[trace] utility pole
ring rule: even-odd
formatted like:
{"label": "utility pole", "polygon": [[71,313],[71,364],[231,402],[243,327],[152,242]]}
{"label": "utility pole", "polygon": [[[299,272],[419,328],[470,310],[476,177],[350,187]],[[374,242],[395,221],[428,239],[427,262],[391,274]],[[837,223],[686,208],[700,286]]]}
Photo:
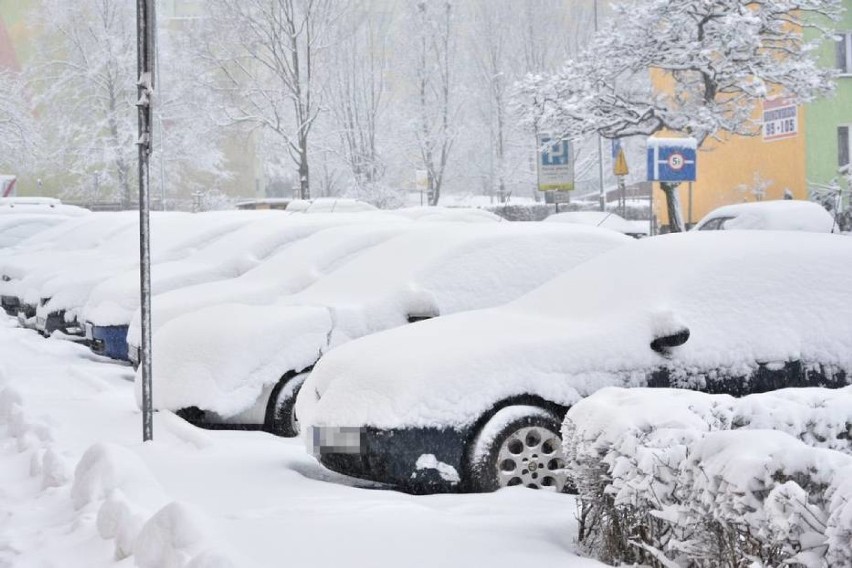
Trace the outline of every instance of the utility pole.
{"label": "utility pole", "polygon": [[150,160],[153,146],[152,141],[153,124],[152,117],[152,101],[154,90],[156,21],[155,0],[137,0],[137,36],[138,138],[137,142],[138,148],[140,232],[140,280],[142,341],[141,346],[141,356],[143,412],[143,441],[153,440],[153,424],[151,358],[150,222]]}
{"label": "utility pole", "polygon": [[[601,212],[606,210],[606,194],[604,184],[604,174],[602,142],[602,137],[599,133],[597,137],[598,138],[597,142],[599,174],[599,204]],[[598,0],[594,0],[594,29],[596,35],[598,31]]]}

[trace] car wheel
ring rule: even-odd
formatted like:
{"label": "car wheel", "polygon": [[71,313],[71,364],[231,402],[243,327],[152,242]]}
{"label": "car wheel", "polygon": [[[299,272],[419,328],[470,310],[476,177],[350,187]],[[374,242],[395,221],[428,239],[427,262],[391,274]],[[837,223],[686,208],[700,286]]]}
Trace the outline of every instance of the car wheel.
{"label": "car wheel", "polygon": [[284,437],[296,437],[299,433],[299,422],[295,410],[295,404],[298,393],[302,385],[310,373],[293,374],[289,373],[283,376],[272,390],[267,408],[267,430],[273,434]]}
{"label": "car wheel", "polygon": [[556,415],[539,407],[525,406],[508,406],[500,410],[481,428],[472,446],[469,457],[469,481],[473,491],[488,492],[505,487],[522,485],[534,489],[542,489],[559,492],[565,491],[568,487],[560,430],[560,422]]}

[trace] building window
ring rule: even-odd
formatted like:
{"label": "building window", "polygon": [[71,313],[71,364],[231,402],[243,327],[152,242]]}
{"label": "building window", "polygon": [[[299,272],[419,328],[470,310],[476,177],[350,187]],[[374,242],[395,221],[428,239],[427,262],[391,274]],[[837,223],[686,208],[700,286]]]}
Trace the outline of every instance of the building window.
{"label": "building window", "polygon": [[850,164],[850,146],[852,146],[852,141],[850,141],[850,132],[852,129],[847,125],[845,126],[839,126],[837,131],[838,135],[838,166],[841,168]]}
{"label": "building window", "polygon": [[839,32],[839,38],[836,44],[836,66],[839,70],[841,74],[852,74],[852,32]]}

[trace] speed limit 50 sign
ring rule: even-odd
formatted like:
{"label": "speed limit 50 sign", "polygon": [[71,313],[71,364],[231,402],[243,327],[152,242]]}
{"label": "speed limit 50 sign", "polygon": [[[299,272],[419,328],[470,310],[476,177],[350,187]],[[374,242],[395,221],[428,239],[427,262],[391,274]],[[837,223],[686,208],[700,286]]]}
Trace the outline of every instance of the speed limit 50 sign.
{"label": "speed limit 50 sign", "polygon": [[697,172],[697,149],[696,140],[689,138],[648,138],[647,165],[648,181],[676,182],[681,181],[695,181]]}

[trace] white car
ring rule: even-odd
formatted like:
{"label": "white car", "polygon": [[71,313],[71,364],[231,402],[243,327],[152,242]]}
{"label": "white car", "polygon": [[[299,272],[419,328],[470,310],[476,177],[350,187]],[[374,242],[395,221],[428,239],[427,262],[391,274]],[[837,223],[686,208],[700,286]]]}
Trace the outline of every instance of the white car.
{"label": "white car", "polygon": [[772,200],[729,205],[717,208],[702,218],[692,230],[700,231],[719,230],[787,230],[830,233],[838,229],[831,214],[818,204],[813,202],[793,200]]}
{"label": "white car", "polygon": [[297,390],[311,368],[326,352],[353,339],[424,319],[500,304],[515,298],[576,265],[613,248],[632,243],[631,239],[615,233],[588,227],[511,223],[435,223],[416,227],[364,251],[306,289],[268,305],[225,304],[199,310],[165,323],[153,338],[155,407],[181,412],[184,417],[200,424],[238,424],[244,427],[262,428],[280,435],[294,435],[297,428],[293,407]]}
{"label": "white car", "polygon": [[64,204],[58,199],[54,198],[40,197],[7,197],[5,198],[0,198],[0,216],[12,214],[12,215],[23,214],[50,215],[54,214],[69,217],[81,216],[91,214],[90,210],[80,207]]}
{"label": "white car", "polygon": [[605,386],[689,388],[734,396],[792,386],[843,387],[852,381],[852,239],[840,235],[755,231],[751,232],[692,232],[642,240],[592,259],[516,301],[497,308],[465,313],[362,338],[339,348],[322,358],[302,387],[295,409],[305,429],[305,443],[326,467],[348,475],[393,484],[412,492],[485,491],[513,485],[562,490],[566,485],[561,452],[560,427],[567,408]]}

